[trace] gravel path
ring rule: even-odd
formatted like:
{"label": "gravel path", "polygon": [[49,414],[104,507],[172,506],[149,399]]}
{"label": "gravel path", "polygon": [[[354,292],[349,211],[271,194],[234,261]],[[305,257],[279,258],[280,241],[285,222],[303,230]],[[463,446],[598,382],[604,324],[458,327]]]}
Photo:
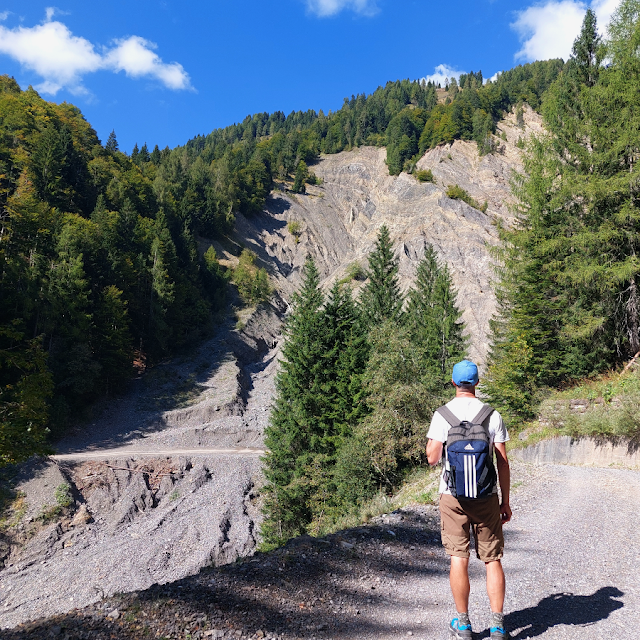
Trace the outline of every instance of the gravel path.
{"label": "gravel path", "polygon": [[247,447],[239,448],[208,448],[186,449],[157,447],[140,450],[133,447],[121,447],[117,448],[68,454],[52,455],[51,459],[61,462],[92,460],[107,460],[128,457],[171,457],[186,456],[190,457],[220,455],[261,456],[267,453],[265,449]]}
{"label": "gravel path", "polygon": [[[225,567],[204,569],[196,576],[107,600],[83,609],[4,632],[3,640],[51,637],[100,640],[114,637],[125,640],[147,637],[193,639],[214,637],[243,638],[388,640],[411,636],[428,640],[444,640],[451,610],[447,571],[448,563],[439,542],[436,507],[418,506],[377,519],[365,526],[319,540],[306,537],[293,541],[285,548]],[[507,622],[514,638],[601,640],[605,638],[630,637],[627,630],[640,624],[640,580],[636,538],[640,508],[640,472],[574,467],[536,467],[516,462],[514,470],[514,519],[506,529],[507,551],[504,562],[508,583]],[[476,629],[475,639],[487,638],[488,606],[484,589],[482,564],[472,560],[471,616]]]}

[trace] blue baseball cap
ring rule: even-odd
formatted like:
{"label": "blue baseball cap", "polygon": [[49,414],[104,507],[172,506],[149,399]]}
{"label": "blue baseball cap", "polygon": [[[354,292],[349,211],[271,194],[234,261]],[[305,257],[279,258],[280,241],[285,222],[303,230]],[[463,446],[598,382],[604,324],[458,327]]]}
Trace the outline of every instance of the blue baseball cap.
{"label": "blue baseball cap", "polygon": [[479,379],[477,366],[472,361],[464,360],[454,365],[452,375],[452,380],[457,386],[464,385],[477,385]]}

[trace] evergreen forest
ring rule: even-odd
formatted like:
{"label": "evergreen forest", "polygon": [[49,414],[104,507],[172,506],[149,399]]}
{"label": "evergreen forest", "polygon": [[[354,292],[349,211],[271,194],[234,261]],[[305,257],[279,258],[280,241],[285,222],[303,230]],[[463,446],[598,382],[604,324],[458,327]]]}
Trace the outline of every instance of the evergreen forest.
{"label": "evergreen forest", "polygon": [[306,261],[301,289],[296,295],[286,328],[281,369],[277,378],[277,395],[266,437],[266,520],[261,530],[266,544],[277,544],[305,532],[318,533],[380,490],[396,488],[407,470],[422,462],[426,435],[433,410],[450,398],[450,367],[465,356],[466,340],[448,268],[439,262],[431,245],[425,245],[413,288],[403,295],[398,284],[398,264],[386,226],[382,227],[369,261],[366,284],[355,302],[350,287],[336,282],[326,297],[321,291],[319,273],[312,259]]}
{"label": "evergreen forest", "polygon": [[551,390],[617,367],[640,351],[640,301],[638,292],[640,225],[640,19],[640,1],[624,0],[612,17],[607,41],[601,38],[593,11],[588,10],[571,56],[560,75],[543,96],[541,107],[547,135],[533,138],[526,151],[524,173],[516,177],[513,187],[518,202],[516,227],[501,230],[501,243],[497,251],[499,315],[493,321],[489,373],[484,387],[495,405],[515,421],[534,417],[541,399]]}

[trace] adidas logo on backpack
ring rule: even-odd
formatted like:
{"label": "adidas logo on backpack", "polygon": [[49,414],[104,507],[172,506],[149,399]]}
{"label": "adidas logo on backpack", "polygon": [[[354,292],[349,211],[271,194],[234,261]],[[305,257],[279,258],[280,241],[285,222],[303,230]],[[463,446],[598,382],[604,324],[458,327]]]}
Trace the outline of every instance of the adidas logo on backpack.
{"label": "adidas logo on backpack", "polygon": [[444,478],[451,493],[455,497],[466,499],[473,499],[489,497],[495,489],[497,476],[492,460],[488,422],[494,409],[485,403],[481,410],[472,421],[460,421],[445,405],[436,410],[449,423],[450,427],[445,445],[445,454],[450,468],[445,473]]}

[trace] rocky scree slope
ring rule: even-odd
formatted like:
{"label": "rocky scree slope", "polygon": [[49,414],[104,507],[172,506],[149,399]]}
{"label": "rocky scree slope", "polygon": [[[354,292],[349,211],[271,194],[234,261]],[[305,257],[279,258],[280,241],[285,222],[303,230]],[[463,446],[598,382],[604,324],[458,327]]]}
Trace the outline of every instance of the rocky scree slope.
{"label": "rocky scree slope", "polygon": [[[255,251],[272,276],[284,298],[288,299],[299,283],[301,270],[307,254],[313,255],[327,288],[337,279],[344,278],[350,265],[357,263],[365,267],[381,224],[387,224],[400,261],[400,281],[405,290],[411,285],[426,241],[433,245],[442,261],[448,265],[459,294],[458,301],[471,338],[469,355],[480,363],[484,362],[488,346],[488,323],[495,309],[489,248],[497,243],[497,220],[509,225],[513,220],[509,208],[513,200],[510,190],[512,172],[522,170],[520,140],[542,131],[541,116],[526,108],[523,129],[517,126],[515,115],[510,113],[498,126],[495,153],[479,157],[476,142],[456,141],[429,151],[417,164],[417,169],[431,169],[436,183],[421,183],[412,175],[389,176],[384,148],[362,147],[352,151],[323,157],[311,168],[323,182],[320,186],[309,186],[305,195],[295,195],[274,191],[263,214],[247,219],[239,216],[235,239]],[[481,205],[486,201],[488,209],[484,213],[462,201],[446,197],[446,189],[457,184]],[[234,259],[227,247],[215,245],[223,258]],[[287,229],[291,222],[299,223],[301,233],[294,235]]]}
{"label": "rocky scree slope", "polygon": [[262,479],[259,451],[237,455],[153,455],[157,450],[261,447],[273,390],[275,358],[284,305],[277,295],[272,302],[257,309],[242,331],[235,329],[235,319],[229,318],[218,334],[189,356],[158,367],[135,383],[131,394],[108,405],[100,417],[62,442],[57,449],[62,453],[103,453],[100,460],[69,462],[33,460],[21,468],[12,483],[18,496],[3,523],[0,576],[0,627],[11,627],[23,621],[85,605],[112,594],[170,582],[198,572],[203,566],[225,564],[254,553],[261,514],[257,498]]}

